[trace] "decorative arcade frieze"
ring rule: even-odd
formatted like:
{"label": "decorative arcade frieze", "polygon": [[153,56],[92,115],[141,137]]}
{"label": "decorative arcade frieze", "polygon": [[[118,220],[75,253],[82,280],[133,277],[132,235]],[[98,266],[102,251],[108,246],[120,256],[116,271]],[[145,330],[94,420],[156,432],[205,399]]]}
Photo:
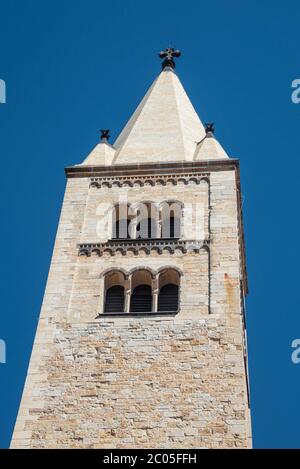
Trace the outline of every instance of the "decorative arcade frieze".
{"label": "decorative arcade frieze", "polygon": [[105,187],[109,188],[114,187],[122,187],[126,186],[129,187],[133,187],[136,185],[142,187],[146,185],[152,185],[150,186],[160,185],[165,186],[168,184],[177,185],[178,183],[182,183],[186,185],[193,183],[194,184],[199,184],[203,181],[209,182],[209,173],[189,173],[185,174],[180,174],[148,175],[122,176],[100,177],[94,177],[90,178],[90,188],[101,188]]}
{"label": "decorative arcade frieze", "polygon": [[132,252],[136,255],[143,251],[148,255],[152,252],[156,252],[161,255],[165,251],[166,251],[173,255],[176,251],[183,253],[192,252],[198,253],[203,248],[208,250],[209,244],[209,240],[180,240],[172,238],[159,239],[142,239],[144,240],[130,239],[122,240],[118,239],[100,243],[83,243],[78,245],[78,256],[85,256],[89,257],[93,254],[101,256],[105,253],[107,253],[113,256],[118,252],[125,256],[128,252]]}

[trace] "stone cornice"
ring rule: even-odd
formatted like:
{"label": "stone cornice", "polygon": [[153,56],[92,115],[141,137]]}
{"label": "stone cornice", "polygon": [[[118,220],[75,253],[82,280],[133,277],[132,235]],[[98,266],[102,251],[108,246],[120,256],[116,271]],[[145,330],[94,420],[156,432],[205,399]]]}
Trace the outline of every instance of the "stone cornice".
{"label": "stone cornice", "polygon": [[93,252],[96,255],[101,256],[106,252],[113,256],[120,251],[122,255],[126,255],[128,251],[132,251],[136,256],[141,251],[145,252],[148,256],[152,251],[156,251],[160,254],[162,254],[164,250],[168,250],[170,254],[174,254],[175,250],[179,249],[182,253],[193,252],[199,253],[201,248],[208,249],[209,245],[209,240],[199,241],[201,240],[181,240],[174,238],[159,238],[155,239],[115,239],[102,243],[83,243],[78,245],[78,255],[90,257]]}
{"label": "stone cornice", "polygon": [[142,164],[119,165],[109,166],[85,166],[79,165],[65,168],[65,171],[67,178],[85,177],[111,177],[138,176],[149,175],[153,176],[160,175],[205,172],[231,170],[233,170],[238,167],[239,161],[235,159],[225,159],[223,160],[212,160],[187,162],[189,161],[177,162]]}

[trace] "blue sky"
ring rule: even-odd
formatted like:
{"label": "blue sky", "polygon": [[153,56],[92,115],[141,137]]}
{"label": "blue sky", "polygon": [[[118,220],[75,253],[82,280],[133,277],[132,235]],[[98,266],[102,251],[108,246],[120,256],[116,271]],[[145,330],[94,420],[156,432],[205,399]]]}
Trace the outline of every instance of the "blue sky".
{"label": "blue sky", "polygon": [[291,101],[291,82],[300,77],[299,56],[300,2],[215,0],[211,3],[200,0],[177,1],[113,0],[109,2],[88,0],[82,1],[50,0],[0,1],[0,78],[7,83],[7,104],[0,104],[1,208],[1,298],[0,337],[7,343],[7,364],[0,364],[0,447],[8,447],[20,399],[44,290],[65,186],[64,167],[81,162],[98,140],[98,128],[110,128],[114,139],[155,77],[160,71],[159,50],[171,45],[182,50],[176,70],[202,121],[215,121],[217,137],[230,155],[240,159],[245,223],[246,249],[250,291],[247,301],[247,328],[249,347],[251,399],[254,447],[300,447],[299,410],[300,365],[291,362],[291,341],[300,337],[298,288],[300,257],[296,240],[299,227],[300,106]]}

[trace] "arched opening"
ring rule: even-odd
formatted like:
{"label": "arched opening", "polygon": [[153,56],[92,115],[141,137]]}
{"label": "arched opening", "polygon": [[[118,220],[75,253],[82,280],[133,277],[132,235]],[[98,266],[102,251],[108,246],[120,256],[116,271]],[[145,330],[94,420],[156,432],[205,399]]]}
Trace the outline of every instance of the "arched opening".
{"label": "arched opening", "polygon": [[159,278],[159,283],[158,306],[158,312],[168,311],[170,312],[174,312],[178,311],[179,305],[179,294],[180,276],[177,270],[169,268],[160,273]]}
{"label": "arched opening", "polygon": [[145,203],[141,202],[136,207],[137,217],[136,238],[144,239],[155,238],[157,237],[157,225],[158,217],[157,208],[154,204],[149,202]]}
{"label": "arched opening", "polygon": [[113,209],[112,224],[113,222],[112,233],[112,239],[128,239],[132,237],[131,228],[132,215],[130,213],[130,207],[126,204],[118,204]]}
{"label": "arched opening", "polygon": [[132,292],[131,297],[131,302],[130,311],[133,312],[151,312],[152,310],[152,290],[150,286],[148,285],[143,285],[145,284],[137,286]]}
{"label": "arched opening", "polygon": [[115,285],[107,289],[105,297],[105,303],[104,312],[107,313],[123,312],[124,310],[124,287],[119,285]]}
{"label": "arched opening", "polygon": [[[172,238],[180,238],[181,234],[181,220],[179,217],[175,216],[174,212],[171,212],[169,219],[169,237]],[[161,236],[164,237],[166,236]]]}
{"label": "arched opening", "polygon": [[151,218],[145,218],[140,221],[137,225],[137,238],[147,239],[148,238],[156,238],[157,236],[157,224],[155,219]]}
{"label": "arched opening", "polygon": [[121,220],[116,220],[113,230],[113,238],[116,239],[120,239],[124,238],[128,239],[129,237],[128,229],[129,227],[130,220],[128,219],[119,219]]}
{"label": "arched opening", "polygon": [[104,302],[104,313],[120,313],[124,312],[125,300],[125,277],[122,271],[112,271],[107,273],[104,280],[105,297]]}
{"label": "arched opening", "polygon": [[172,284],[165,284],[160,290],[158,297],[158,311],[165,311],[176,312],[178,309],[178,285]]}
{"label": "arched opening", "polygon": [[161,212],[160,216],[161,222],[161,238],[181,238],[181,228],[182,208],[182,204],[178,202],[164,202],[161,206]]}
{"label": "arched opening", "polygon": [[131,293],[130,308],[130,312],[152,312],[152,275],[148,270],[140,269],[133,272],[131,280]]}

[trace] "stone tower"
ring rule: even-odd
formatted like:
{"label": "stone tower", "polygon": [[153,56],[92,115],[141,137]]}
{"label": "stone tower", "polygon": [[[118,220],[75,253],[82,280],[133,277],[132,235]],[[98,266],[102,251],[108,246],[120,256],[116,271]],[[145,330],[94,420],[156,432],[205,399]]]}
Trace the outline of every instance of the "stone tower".
{"label": "stone tower", "polygon": [[203,127],[175,71],[174,57],[180,52],[169,49],[162,53],[163,68],[114,144],[110,146],[108,130],[102,130],[101,141],[81,164],[66,168],[67,185],[50,270],[23,395],[11,444],[12,448],[214,448],[251,447],[251,437],[245,336],[244,303],[247,287],[238,159],[230,159],[215,137],[212,123]]}

